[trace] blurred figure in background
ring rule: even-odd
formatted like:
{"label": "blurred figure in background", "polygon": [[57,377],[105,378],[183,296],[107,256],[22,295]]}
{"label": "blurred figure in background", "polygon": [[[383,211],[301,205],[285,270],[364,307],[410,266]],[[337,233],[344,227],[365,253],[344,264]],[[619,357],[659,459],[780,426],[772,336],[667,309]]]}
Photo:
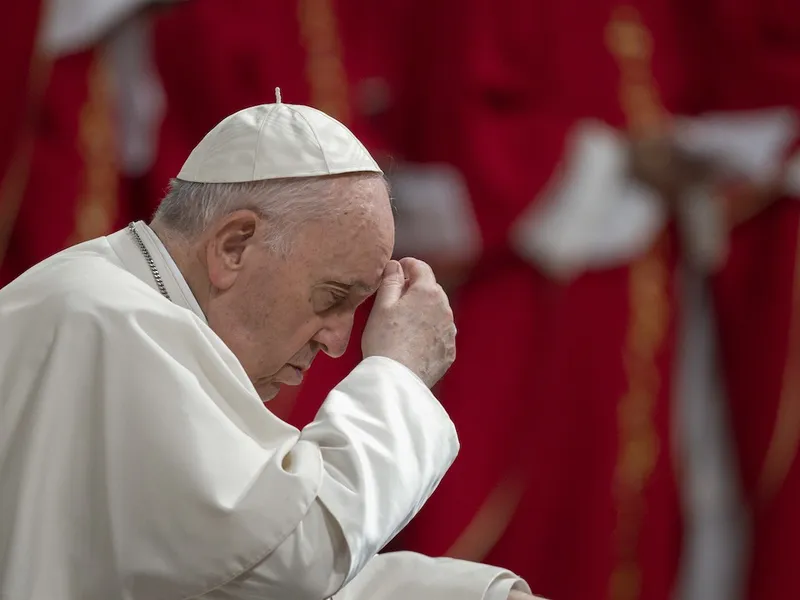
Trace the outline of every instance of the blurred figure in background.
{"label": "blurred figure in background", "polygon": [[[152,6],[170,3],[166,0],[94,0],[75,3],[68,0],[45,0],[23,4],[35,22],[34,33],[25,21],[7,20],[15,29],[12,36],[28,36],[35,61],[28,69],[29,84],[24,76],[5,89],[28,92],[28,118],[20,118],[18,124],[23,130],[13,153],[24,167],[16,170],[9,194],[4,194],[0,235],[0,285],[7,283],[29,267],[69,245],[112,231],[125,218],[124,193],[119,181],[120,175],[143,159],[141,148],[148,145],[144,138],[159,115],[159,87],[147,71],[147,17]],[[26,60],[24,51],[12,59]]]}
{"label": "blurred figure in background", "polygon": [[[794,561],[800,541],[800,520],[795,509],[800,498],[800,462],[797,457],[800,434],[800,255],[797,248],[800,243],[800,157],[798,139],[800,112],[800,5],[790,1],[708,0],[682,3],[687,59],[695,65],[692,110],[710,113],[680,131],[688,148],[716,159],[729,173],[712,192],[719,218],[724,221],[724,258],[712,269],[710,281],[727,407],[733,435],[739,477],[750,522],[749,545],[741,575],[736,582],[745,588],[723,597],[753,600],[800,596],[800,577]],[[707,547],[706,560],[696,566],[701,571],[724,546]],[[708,524],[720,510],[718,505],[702,515]],[[706,482],[714,473],[705,473]]]}
{"label": "blurred figure in background", "polygon": [[[724,407],[712,404],[714,349],[702,336],[714,334],[711,315],[693,294],[694,283],[720,268],[730,306],[719,313],[727,386],[751,408],[738,414],[737,438],[744,464],[752,460],[752,441],[770,410],[755,417],[757,390],[776,390],[794,356],[791,314],[794,254],[787,251],[766,270],[740,247],[744,230],[756,228],[774,240],[759,252],[795,247],[795,218],[778,217],[780,230],[757,224],[759,212],[791,187],[796,128],[791,114],[759,110],[797,103],[778,81],[795,81],[798,17],[779,4],[757,19],[739,5],[694,5],[687,8],[676,2],[641,5],[614,3],[582,8],[583,24],[577,30],[564,5],[474,2],[437,13],[436,3],[419,10],[434,42],[416,32],[417,69],[412,80],[443,109],[423,127],[444,154],[466,177],[483,244],[483,254],[458,293],[459,359],[440,391],[466,443],[453,471],[402,538],[413,549],[467,558],[507,561],[552,597],[666,598],[675,593],[679,554],[685,554],[683,593],[696,598],[729,598],[736,590],[739,552],[737,490],[728,466]],[[797,431],[790,388],[784,391],[778,432],[785,470],[793,463]],[[713,545],[681,544],[681,508],[716,538]],[[783,298],[787,308],[753,324],[754,302],[766,302],[765,288]],[[754,568],[754,580],[777,582],[781,561]],[[779,517],[769,533],[756,522],[754,553],[765,544],[758,539],[779,534]],[[699,417],[717,421],[696,440],[687,442]],[[753,73],[760,92],[742,89],[741,72]],[[790,549],[772,540],[769,555]],[[678,500],[673,460],[676,464],[683,499]],[[728,114],[686,118],[712,110]],[[707,47],[692,45],[694,32]]]}
{"label": "blurred figure in background", "polygon": [[459,460],[402,540],[412,548],[462,557],[503,558],[537,583],[545,596],[556,598],[670,599],[681,545],[681,524],[672,449],[671,378],[674,363],[676,238],[668,223],[667,201],[678,173],[660,159],[671,113],[680,109],[686,87],[671,3],[491,2],[476,0],[446,10],[431,31],[449,31],[434,50],[449,57],[448,69],[457,74],[451,87],[430,95],[451,111],[451,160],[465,175],[481,235],[482,254],[458,294],[459,357],[451,374],[442,383],[441,395],[465,442]]}

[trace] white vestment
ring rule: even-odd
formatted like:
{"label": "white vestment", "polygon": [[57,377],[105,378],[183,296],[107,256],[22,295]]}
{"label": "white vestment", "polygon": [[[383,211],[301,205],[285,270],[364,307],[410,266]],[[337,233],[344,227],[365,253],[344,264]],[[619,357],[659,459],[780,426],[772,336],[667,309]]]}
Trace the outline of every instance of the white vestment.
{"label": "white vestment", "polygon": [[173,301],[161,296],[145,259],[127,230],[77,246],[41,263],[0,292],[0,598],[12,600],[158,600],[259,598],[266,599],[343,598],[504,600],[513,586],[527,591],[527,586],[511,573],[494,567],[404,553],[375,555],[410,520],[433,491],[456,455],[458,443],[452,422],[424,384],[404,366],[383,357],[367,358],[330,394],[313,423],[301,432],[275,417],[263,405],[237,359],[208,326],[185,281],[152,231],[141,223],[136,225]]}

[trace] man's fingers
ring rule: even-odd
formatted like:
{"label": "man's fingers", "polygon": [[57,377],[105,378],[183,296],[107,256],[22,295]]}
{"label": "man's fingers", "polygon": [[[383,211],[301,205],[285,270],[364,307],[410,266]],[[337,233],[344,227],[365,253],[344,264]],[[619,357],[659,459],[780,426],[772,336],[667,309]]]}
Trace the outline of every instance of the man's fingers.
{"label": "man's fingers", "polygon": [[405,275],[409,280],[409,284],[417,284],[425,282],[432,284],[436,284],[436,279],[432,269],[427,263],[417,259],[408,257],[399,260]]}
{"label": "man's fingers", "polygon": [[376,295],[375,304],[386,307],[390,306],[399,300],[402,294],[405,284],[405,280],[404,269],[398,261],[390,260],[385,268],[380,287]]}

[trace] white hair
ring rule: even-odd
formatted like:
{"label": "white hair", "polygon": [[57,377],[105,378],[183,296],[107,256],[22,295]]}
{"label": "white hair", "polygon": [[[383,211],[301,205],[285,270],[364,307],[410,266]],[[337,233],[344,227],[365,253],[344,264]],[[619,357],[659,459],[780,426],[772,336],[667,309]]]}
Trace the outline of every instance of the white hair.
{"label": "white hair", "polygon": [[[380,173],[359,173],[340,176],[322,177],[292,178],[238,183],[201,183],[172,179],[167,194],[161,202],[153,218],[184,239],[189,239],[203,232],[217,220],[235,211],[245,209],[252,210],[268,220],[270,225],[266,242],[275,250],[286,254],[290,248],[292,235],[298,226],[307,221],[334,217],[353,205],[336,198],[345,192],[358,194],[358,188],[353,188],[352,184],[370,180],[385,180]],[[359,201],[367,201],[367,198],[354,198]]]}

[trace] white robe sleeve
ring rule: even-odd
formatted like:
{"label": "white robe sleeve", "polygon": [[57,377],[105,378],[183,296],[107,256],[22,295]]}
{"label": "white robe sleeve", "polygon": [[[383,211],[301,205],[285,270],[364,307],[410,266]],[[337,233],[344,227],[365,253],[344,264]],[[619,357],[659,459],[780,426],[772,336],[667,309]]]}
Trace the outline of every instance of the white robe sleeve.
{"label": "white robe sleeve", "polygon": [[[392,500],[376,498],[374,503],[365,503],[343,487],[343,477],[325,473],[321,490],[331,490],[330,495],[321,493],[297,528],[280,546],[261,563],[234,580],[203,597],[209,600],[259,600],[265,598],[290,598],[294,600],[316,600],[333,596],[349,580],[344,589],[335,596],[336,600],[400,600],[410,597],[421,600],[455,597],[479,600],[506,600],[512,588],[529,591],[526,584],[508,571],[484,565],[449,559],[433,559],[417,554],[401,552],[374,556],[374,552],[382,546],[383,537],[370,544],[364,542],[383,529],[380,523],[374,523],[374,531],[361,531],[368,518],[352,519],[359,514],[352,507],[359,505],[373,516],[389,523],[406,523],[408,519],[385,508]],[[324,406],[315,423],[304,431],[303,436],[320,436],[328,427],[325,412],[332,407]],[[337,462],[342,473],[354,473],[351,459],[345,453]],[[348,542],[342,530],[342,524],[350,528],[352,541]],[[326,506],[325,499],[341,515],[337,520]],[[421,464],[416,467],[424,474],[432,466]],[[355,549],[361,549],[361,560],[353,560]],[[424,411],[419,414],[424,419],[435,419],[437,415],[425,415]],[[326,461],[327,472],[336,461]],[[383,470],[372,475],[381,479]],[[388,359],[371,359],[372,362],[384,362]],[[410,471],[404,479],[415,476]],[[344,392],[341,385],[335,394]],[[341,494],[345,497],[340,501],[336,494]],[[432,449],[431,457],[439,452]],[[345,379],[344,389],[350,384]],[[375,509],[384,507],[379,514]],[[352,487],[365,487],[356,483]]]}
{"label": "white robe sleeve", "polygon": [[[332,514],[341,528],[351,557],[348,581],[412,519],[436,488],[457,454],[458,442],[452,422],[424,384],[404,366],[387,358],[373,357],[367,359],[329,395],[314,421],[303,430],[301,439],[320,447],[327,476],[323,479],[318,495],[319,499]],[[392,401],[376,401],[376,399],[393,397]]]}
{"label": "white robe sleeve", "polygon": [[337,522],[318,500],[312,506],[306,516],[291,535],[271,554],[261,563],[232,581],[201,597],[206,600],[262,600],[266,598],[290,598],[294,600],[317,600],[330,597],[341,588],[348,574],[350,562],[347,546]]}
{"label": "white robe sleeve", "polygon": [[[329,597],[360,572],[364,566],[414,515],[433,491],[455,456],[457,445],[452,425],[437,402],[427,402],[427,387],[403,365],[386,358],[368,358],[330,394],[314,421],[302,431],[301,440],[313,442],[321,448],[324,472],[317,499],[294,531],[263,562],[206,597],[216,600],[263,598],[315,599]],[[407,414],[434,427],[429,433],[439,431],[439,435],[418,435],[409,429],[409,435],[387,434],[407,419],[402,397],[386,403],[371,401],[371,410],[364,410],[361,400],[372,395],[385,396],[389,373],[409,386],[409,390],[426,391],[419,401],[409,397],[414,409]]]}
{"label": "white robe sleeve", "polygon": [[[444,598],[457,598],[465,600],[506,600],[512,589],[531,592],[526,583],[509,571],[481,564],[446,558],[433,558],[410,552],[400,552],[381,554],[371,559],[363,570],[339,593],[347,572],[347,561],[342,559],[346,547],[341,534],[336,535],[336,524],[321,504],[316,504],[304,520],[303,527],[284,542],[267,560],[228,584],[204,596],[204,600],[262,600],[266,598],[291,598],[295,600],[318,600],[333,596],[333,600],[404,600],[409,597],[418,600],[440,600]],[[313,540],[324,537],[313,528],[328,528],[334,543],[315,547]],[[278,582],[289,580],[298,582],[289,595],[286,586]]]}
{"label": "white robe sleeve", "polygon": [[447,599],[470,600],[506,600],[512,588],[531,593],[526,583],[509,571],[491,566],[447,558],[433,558],[409,552],[398,552],[379,555],[372,559],[361,573],[339,593],[334,596],[334,600],[438,600]]}

